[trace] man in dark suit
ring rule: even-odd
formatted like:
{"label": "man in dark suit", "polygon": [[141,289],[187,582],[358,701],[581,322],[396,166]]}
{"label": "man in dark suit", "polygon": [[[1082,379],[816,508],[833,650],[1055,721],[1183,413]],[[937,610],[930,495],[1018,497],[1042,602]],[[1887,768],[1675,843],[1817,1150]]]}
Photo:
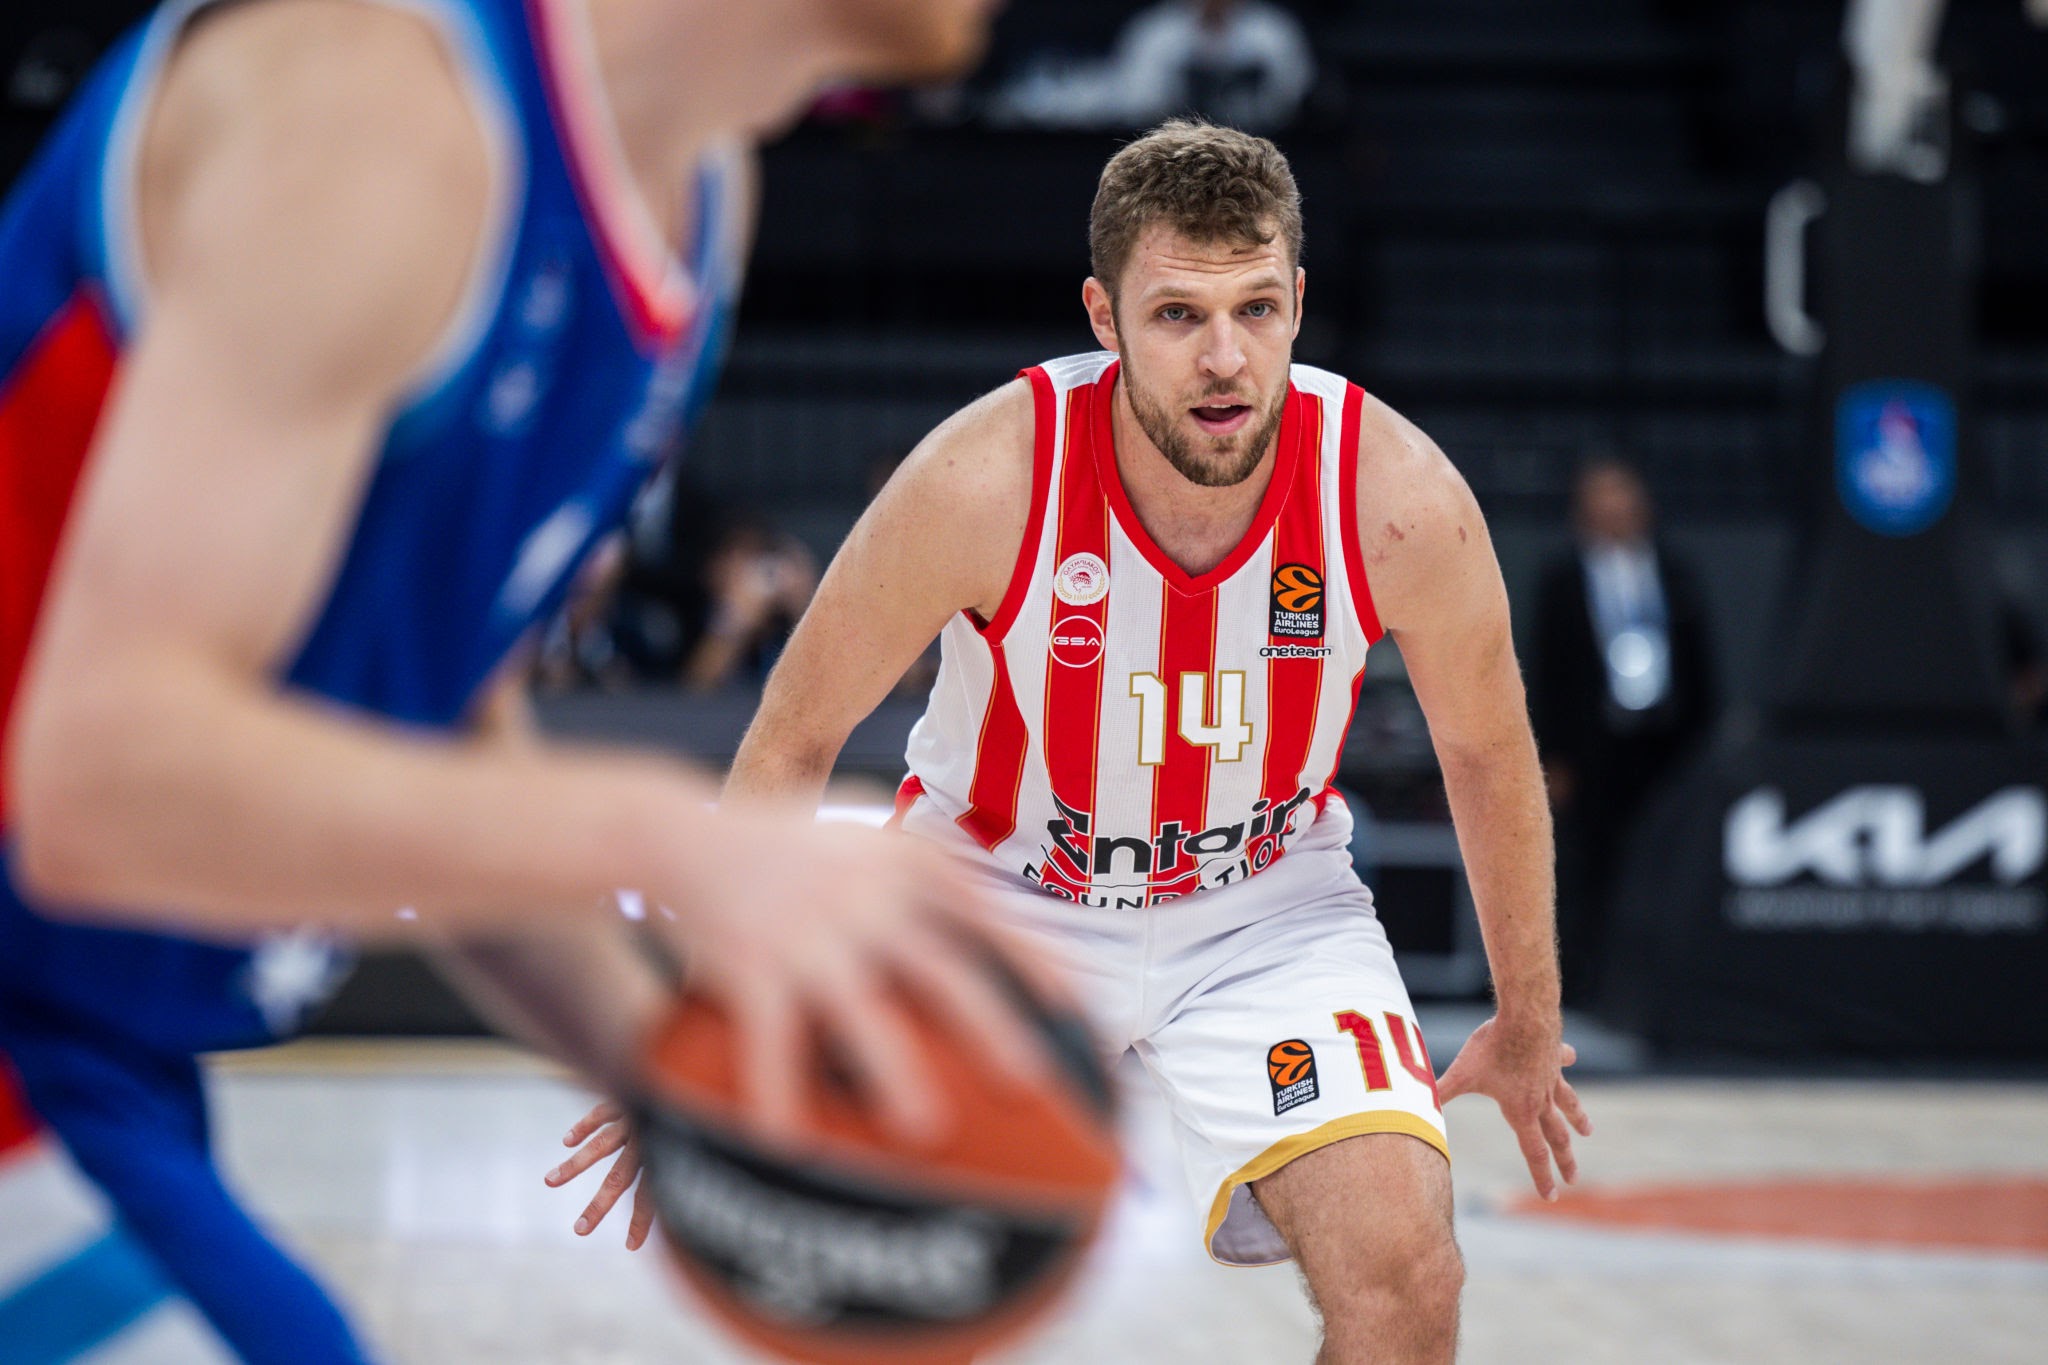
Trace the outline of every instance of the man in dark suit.
{"label": "man in dark suit", "polygon": [[1716,707],[1713,668],[1701,599],[1689,573],[1653,535],[1653,505],[1639,472],[1613,454],[1588,456],[1575,477],[1573,497],[1574,548],[1547,567],[1540,584],[1532,653],[1531,706],[1545,772],[1558,818],[1560,877],[1559,931],[1567,1001],[1584,1005],[1597,997],[1599,965],[1614,876],[1631,825],[1662,778],[1710,726]]}

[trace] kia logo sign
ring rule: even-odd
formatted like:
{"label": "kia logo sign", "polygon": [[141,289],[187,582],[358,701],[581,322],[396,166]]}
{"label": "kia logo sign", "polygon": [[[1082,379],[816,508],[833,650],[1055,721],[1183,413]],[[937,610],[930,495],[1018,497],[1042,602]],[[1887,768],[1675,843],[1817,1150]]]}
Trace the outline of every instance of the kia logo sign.
{"label": "kia logo sign", "polygon": [[1730,880],[1740,887],[1775,887],[1807,874],[1828,886],[1925,889],[1942,885],[1972,865],[1987,859],[1992,878],[2009,887],[2038,875],[2048,855],[2048,799],[2040,788],[2016,786],[2003,789],[1935,831],[1926,830],[1924,795],[1913,786],[1867,785],[1850,788],[1788,824],[1784,796],[1776,788],[1758,788],[1736,801],[1726,814],[1723,864]]}

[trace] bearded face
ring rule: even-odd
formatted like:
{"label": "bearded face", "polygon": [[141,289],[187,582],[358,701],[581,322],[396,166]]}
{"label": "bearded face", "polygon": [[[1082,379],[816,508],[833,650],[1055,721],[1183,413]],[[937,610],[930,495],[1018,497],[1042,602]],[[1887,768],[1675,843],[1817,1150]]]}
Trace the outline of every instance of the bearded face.
{"label": "bearded face", "polygon": [[1203,487],[1229,487],[1242,483],[1253,474],[1276,437],[1286,398],[1285,380],[1266,396],[1249,393],[1250,383],[1210,383],[1194,394],[1155,391],[1150,376],[1140,373],[1126,355],[1121,376],[1139,427],[1183,478]]}
{"label": "bearded face", "polygon": [[1199,487],[1231,487],[1251,478],[1274,445],[1287,393],[1292,343],[1298,325],[1301,276],[1280,243],[1193,241],[1160,224],[1141,235],[1113,288],[1091,280],[1087,297],[1097,335],[1122,357],[1121,383],[1139,428],[1177,472]]}

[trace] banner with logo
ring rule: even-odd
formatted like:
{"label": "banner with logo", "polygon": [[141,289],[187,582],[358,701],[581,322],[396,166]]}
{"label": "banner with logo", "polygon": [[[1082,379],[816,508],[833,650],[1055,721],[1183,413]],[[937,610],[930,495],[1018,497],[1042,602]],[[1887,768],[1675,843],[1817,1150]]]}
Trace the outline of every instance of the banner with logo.
{"label": "banner with logo", "polygon": [[1974,181],[1963,171],[1931,181],[1868,173],[1837,163],[1821,176],[1826,206],[1813,231],[1812,294],[1825,342],[1811,371],[1800,557],[1762,690],[1778,729],[1839,728],[1848,720],[1880,732],[1909,727],[2004,729],[2007,700],[1998,654],[2000,609],[1987,520],[1988,471],[1972,413],[1975,275]]}
{"label": "banner with logo", "polygon": [[1774,1055],[2048,1058],[2048,749],[2000,741],[1857,737],[1741,745],[1706,756],[1644,821],[1628,853],[1618,893],[1608,967],[1613,1015],[1668,1049]]}

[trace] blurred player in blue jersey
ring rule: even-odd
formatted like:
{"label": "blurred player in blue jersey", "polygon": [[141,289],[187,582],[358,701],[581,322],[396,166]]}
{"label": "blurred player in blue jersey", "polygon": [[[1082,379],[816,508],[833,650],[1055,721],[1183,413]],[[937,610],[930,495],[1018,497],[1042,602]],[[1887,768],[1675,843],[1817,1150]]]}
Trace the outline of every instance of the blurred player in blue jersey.
{"label": "blurred player in blue jersey", "polygon": [[345,940],[423,938],[460,945],[465,982],[600,1081],[614,1081],[659,989],[618,935],[608,889],[635,886],[676,915],[657,927],[740,1017],[763,1119],[790,1122],[795,1053],[810,1021],[832,1031],[898,1123],[928,1121],[934,1108],[883,984],[907,979],[1021,1068],[1026,1044],[952,932],[973,907],[951,871],[864,830],[814,830],[773,811],[710,813],[708,785],[659,759],[552,746],[531,735],[516,682],[518,653],[704,398],[728,326],[750,229],[749,138],[787,118],[825,78],[912,79],[958,71],[984,42],[988,0],[171,0],[108,56],[0,215],[0,833],[0,1041],[37,1109],[155,1257],[245,1360],[313,1365],[364,1358],[338,1312],[238,1209],[212,1170],[194,1052],[266,1042],[290,1030],[331,973],[317,929]]}

